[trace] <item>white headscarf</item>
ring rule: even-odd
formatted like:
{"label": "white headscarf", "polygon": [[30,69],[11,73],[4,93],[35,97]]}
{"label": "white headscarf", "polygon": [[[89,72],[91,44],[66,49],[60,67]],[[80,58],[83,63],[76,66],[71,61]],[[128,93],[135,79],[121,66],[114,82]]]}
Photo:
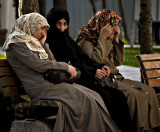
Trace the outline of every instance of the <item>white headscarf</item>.
{"label": "white headscarf", "polygon": [[33,38],[33,33],[42,27],[50,27],[46,19],[41,15],[37,13],[31,13],[23,15],[21,17],[17,19],[14,26],[13,27],[11,32],[8,37],[7,37],[5,42],[2,48],[3,51],[7,51],[9,49],[9,45],[12,43],[13,44],[19,42],[24,42],[30,50],[39,52],[40,59],[47,59],[48,57],[48,56],[41,44],[34,36]]}

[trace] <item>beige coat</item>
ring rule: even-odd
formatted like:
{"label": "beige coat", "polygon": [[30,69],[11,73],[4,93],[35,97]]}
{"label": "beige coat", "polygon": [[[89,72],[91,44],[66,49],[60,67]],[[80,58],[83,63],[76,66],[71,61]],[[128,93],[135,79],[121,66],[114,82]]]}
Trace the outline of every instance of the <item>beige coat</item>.
{"label": "beige coat", "polygon": [[102,64],[106,64],[110,69],[112,74],[117,74],[119,72],[117,68],[115,67],[118,66],[122,65],[125,56],[124,55],[125,50],[124,49],[124,45],[120,44],[113,44],[108,40],[106,40],[101,37],[98,40],[98,42],[97,46],[95,46],[91,43],[89,41],[83,40],[79,42],[79,45],[82,50],[87,54],[88,54],[89,57],[95,61]]}
{"label": "beige coat", "polygon": [[87,88],[77,84],[70,84],[66,83],[54,84],[44,80],[43,73],[48,70],[51,69],[63,70],[68,71],[68,64],[61,62],[56,62],[52,54],[49,49],[46,43],[44,48],[48,54],[50,60],[39,59],[38,53],[29,50],[25,43],[16,43],[14,44],[10,44],[9,49],[7,52],[7,58],[9,62],[24,86],[25,90],[28,94],[33,100],[40,99],[46,99],[57,100],[59,103],[59,108],[57,118],[54,129],[54,132],[109,132],[107,131],[115,132],[119,132],[119,130],[110,117],[102,99],[97,93]]}
{"label": "beige coat", "polygon": [[123,76],[119,75],[118,76],[119,70],[115,67],[122,64],[124,60],[124,45],[119,43],[110,43],[112,42],[101,37],[98,39],[98,43],[95,47],[91,42],[84,40],[82,40],[78,43],[81,48],[89,57],[95,61],[100,63],[105,64],[111,69],[111,73],[117,75],[116,76],[121,79],[118,81],[118,89],[122,91],[125,95],[127,98],[129,108],[131,117],[133,122],[135,123],[137,128],[144,128],[144,130],[148,130],[150,124],[152,128],[159,126],[160,126],[160,112],[157,98],[154,89],[146,85],[139,82],[134,81],[126,79],[123,79]]}

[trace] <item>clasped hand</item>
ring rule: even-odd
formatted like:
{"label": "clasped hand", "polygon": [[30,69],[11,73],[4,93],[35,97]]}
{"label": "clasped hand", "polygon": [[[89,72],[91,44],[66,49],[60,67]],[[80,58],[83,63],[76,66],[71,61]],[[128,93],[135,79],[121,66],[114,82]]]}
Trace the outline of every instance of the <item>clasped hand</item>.
{"label": "clasped hand", "polygon": [[103,66],[102,69],[97,69],[95,76],[97,78],[101,79],[106,76],[109,76],[110,74],[110,70],[107,66]]}
{"label": "clasped hand", "polygon": [[71,65],[68,65],[68,73],[70,73],[71,77],[70,75],[70,79],[71,79],[77,76],[77,72],[76,68]]}
{"label": "clasped hand", "polygon": [[[101,79],[106,76],[109,76],[110,74],[110,69],[106,66],[105,65],[101,68],[103,69],[97,69],[95,76],[97,78]],[[71,74],[70,79],[76,77],[77,75],[77,73],[76,68],[70,65],[68,65],[68,73],[70,73]]]}

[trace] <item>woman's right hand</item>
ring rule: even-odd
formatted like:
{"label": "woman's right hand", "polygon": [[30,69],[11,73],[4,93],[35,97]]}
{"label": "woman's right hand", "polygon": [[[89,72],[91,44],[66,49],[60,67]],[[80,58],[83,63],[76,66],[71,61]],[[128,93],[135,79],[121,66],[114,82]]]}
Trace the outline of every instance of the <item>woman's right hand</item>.
{"label": "woman's right hand", "polygon": [[70,79],[76,77],[77,75],[77,73],[76,68],[70,65],[68,65],[68,73],[70,73],[71,77],[70,75]]}
{"label": "woman's right hand", "polygon": [[104,71],[100,69],[97,69],[95,76],[97,78],[101,79],[106,76],[107,76],[107,73]]}
{"label": "woman's right hand", "polygon": [[101,28],[100,35],[102,37],[105,39],[109,37],[113,31],[113,27],[108,23],[106,25]]}

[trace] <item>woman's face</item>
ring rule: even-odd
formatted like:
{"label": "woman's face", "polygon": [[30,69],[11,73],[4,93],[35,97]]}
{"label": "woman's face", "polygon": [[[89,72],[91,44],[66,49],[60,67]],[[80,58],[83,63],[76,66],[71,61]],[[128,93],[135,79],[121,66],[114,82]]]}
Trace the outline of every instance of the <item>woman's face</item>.
{"label": "woman's face", "polygon": [[109,37],[107,38],[114,38],[115,34],[120,34],[120,30],[118,26],[114,26],[113,29],[113,30]]}
{"label": "woman's face", "polygon": [[37,38],[41,44],[42,45],[44,45],[47,35],[47,27],[43,27],[39,29],[33,33],[33,37]]}
{"label": "woman's face", "polygon": [[118,22],[117,20],[114,26],[112,26],[113,30],[109,37],[109,38],[113,38],[115,34],[119,33],[117,34],[119,34],[120,30],[118,26]]}
{"label": "woman's face", "polygon": [[62,32],[64,32],[68,27],[67,21],[63,18],[59,20],[56,24],[57,28]]}

